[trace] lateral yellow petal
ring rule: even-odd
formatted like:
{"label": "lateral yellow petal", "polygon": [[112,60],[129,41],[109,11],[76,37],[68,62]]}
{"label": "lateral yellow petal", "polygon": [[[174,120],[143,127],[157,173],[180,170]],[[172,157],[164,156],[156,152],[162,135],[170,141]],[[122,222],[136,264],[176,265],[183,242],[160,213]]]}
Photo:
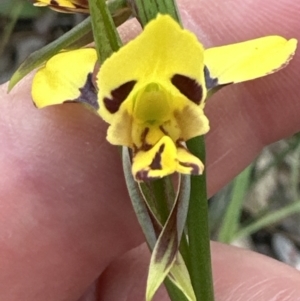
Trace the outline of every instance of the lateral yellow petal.
{"label": "lateral yellow petal", "polygon": [[192,138],[206,134],[210,130],[209,124],[209,120],[205,115],[203,110],[204,102],[200,106],[196,106],[193,104],[187,104],[182,110],[174,111],[174,115],[180,129],[180,139],[186,141]]}
{"label": "lateral yellow petal", "polygon": [[207,89],[210,89],[219,85],[241,82],[261,77],[272,73],[284,67],[294,55],[298,41],[294,39],[286,40],[285,38],[278,36],[268,36],[240,43],[212,48],[205,50],[204,61],[206,68],[206,77]]}
{"label": "lateral yellow petal", "polygon": [[53,5],[54,2],[55,4],[55,6],[61,6],[67,8],[75,8],[75,5],[71,2],[73,1],[63,0],[56,0],[55,2],[50,0],[35,0],[34,3],[35,6],[49,6]]}
{"label": "lateral yellow petal", "polygon": [[86,103],[97,109],[99,106],[97,100],[97,92],[92,81],[93,70],[97,61],[97,55],[95,49],[91,48],[82,49],[60,53],[52,57],[42,68],[38,70],[33,80],[32,87],[32,98],[37,107],[41,108],[50,105],[60,104],[69,101],[74,101]]}
{"label": "lateral yellow petal", "polygon": [[111,144],[116,145],[120,145],[130,147],[132,147],[132,119],[130,115],[128,114],[126,110],[122,110],[122,112],[116,116],[115,117],[114,123],[111,124],[108,129],[107,134],[107,139]]}
{"label": "lateral yellow petal", "polygon": [[184,95],[189,92],[186,86],[190,86],[194,87],[198,97],[197,102],[204,98],[206,94],[204,82],[203,66],[203,47],[198,41],[195,35],[184,29],[168,15],[159,15],[156,19],[148,23],[144,30],[138,37],[127,44],[105,61],[99,73],[98,80],[99,93],[100,107],[100,115],[109,123],[113,122],[113,119],[116,112],[111,112],[105,103],[105,99],[112,99],[112,92],[126,83],[134,82],[135,84],[129,92],[122,101],[130,100],[130,104],[128,104],[128,110],[132,110],[134,103],[133,96],[143,89],[149,84],[154,83],[166,90],[172,96]]}
{"label": "lateral yellow petal", "polygon": [[54,1],[48,0],[33,0],[33,5],[41,7],[48,6],[54,10],[56,11],[68,13],[89,13],[88,2],[88,0],[58,0]]}

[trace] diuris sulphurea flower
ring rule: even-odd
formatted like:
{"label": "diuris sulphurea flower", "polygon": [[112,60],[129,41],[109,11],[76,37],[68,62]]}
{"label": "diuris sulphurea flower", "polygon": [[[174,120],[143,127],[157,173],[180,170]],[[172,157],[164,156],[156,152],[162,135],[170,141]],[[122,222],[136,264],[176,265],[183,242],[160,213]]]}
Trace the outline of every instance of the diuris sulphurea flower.
{"label": "diuris sulphurea flower", "polygon": [[222,86],[261,77],[274,72],[285,66],[294,54],[298,42],[294,39],[287,40],[279,36],[270,36],[235,44],[218,47],[205,50],[194,34],[183,28],[169,16],[159,14],[156,18],[148,23],[140,35],[109,57],[100,68],[95,68],[97,61],[96,51],[92,48],[85,48],[57,54],[38,70],[33,81],[32,92],[33,99],[38,108],[71,101],[89,103],[109,125],[107,139],[111,144],[126,146],[132,149],[132,171],[137,182],[166,176],[175,172],[186,174],[201,175],[204,168],[203,163],[189,152],[184,142],[197,136],[206,134],[209,130],[209,123],[204,111],[207,93]]}

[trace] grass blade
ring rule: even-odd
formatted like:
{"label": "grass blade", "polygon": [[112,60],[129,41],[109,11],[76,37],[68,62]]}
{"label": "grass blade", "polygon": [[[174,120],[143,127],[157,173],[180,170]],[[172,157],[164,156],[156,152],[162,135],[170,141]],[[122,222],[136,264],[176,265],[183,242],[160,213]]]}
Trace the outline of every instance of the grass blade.
{"label": "grass blade", "polygon": [[232,193],[230,202],[226,211],[221,228],[219,233],[218,240],[225,243],[230,243],[233,239],[239,227],[239,222],[243,204],[246,193],[250,184],[250,176],[252,169],[252,165],[249,165],[243,172],[238,175],[234,181]]}

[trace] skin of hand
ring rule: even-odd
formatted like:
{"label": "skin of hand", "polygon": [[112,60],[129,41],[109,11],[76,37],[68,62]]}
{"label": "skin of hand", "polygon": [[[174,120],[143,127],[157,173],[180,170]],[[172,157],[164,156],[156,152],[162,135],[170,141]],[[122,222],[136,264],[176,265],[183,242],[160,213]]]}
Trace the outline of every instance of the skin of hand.
{"label": "skin of hand", "polygon": [[[108,144],[105,139],[107,125],[98,117],[78,104],[68,104],[37,110],[32,104],[30,95],[31,75],[25,79],[7,96],[7,85],[0,86],[0,174],[0,300],[13,301],[39,301],[144,300],[145,280],[149,255],[144,246],[137,248],[144,240],[128,197],[123,178],[121,163],[117,148]],[[300,130],[300,102],[299,98],[300,60],[297,54],[287,68],[273,75],[250,82],[228,87],[209,99],[206,111],[211,123],[211,130],[207,136],[207,158],[208,190],[210,196],[227,183],[255,158],[263,146],[292,134]],[[195,33],[206,47],[232,43],[271,34],[276,34],[299,39],[300,23],[297,13],[300,8],[300,2],[292,0],[248,1],[216,1],[181,0],[179,5],[184,25]],[[272,300],[289,301],[300,300],[300,273],[276,261],[251,252],[212,242],[212,258],[217,301],[242,300],[268,301]],[[130,40],[139,30],[135,22],[120,29],[124,40]],[[162,289],[155,300],[169,300]],[[92,285],[98,277],[97,286]]]}

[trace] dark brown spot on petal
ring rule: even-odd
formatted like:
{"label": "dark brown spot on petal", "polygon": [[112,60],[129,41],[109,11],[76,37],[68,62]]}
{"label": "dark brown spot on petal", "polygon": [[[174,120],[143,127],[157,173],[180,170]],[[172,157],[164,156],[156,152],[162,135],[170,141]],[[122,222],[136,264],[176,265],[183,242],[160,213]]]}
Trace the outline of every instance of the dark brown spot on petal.
{"label": "dark brown spot on petal", "polygon": [[179,162],[180,165],[188,168],[191,168],[191,174],[194,175],[198,175],[202,174],[202,172],[199,167],[198,165],[191,163],[183,162]]}
{"label": "dark brown spot on petal", "polygon": [[72,3],[76,5],[84,7],[88,7],[88,0],[73,0]]}
{"label": "dark brown spot on petal", "polygon": [[138,181],[145,181],[149,180],[149,171],[145,170],[140,170],[140,171],[136,173],[135,178]]}
{"label": "dark brown spot on petal", "polygon": [[141,138],[142,143],[144,143],[149,132],[149,128],[147,126],[142,133]]}
{"label": "dark brown spot on petal", "polygon": [[99,109],[99,105],[97,96],[97,92],[95,86],[93,85],[92,78],[92,73],[89,73],[85,84],[82,88],[79,89],[81,93],[80,95],[75,101],[89,104],[91,106],[97,110]]}
{"label": "dark brown spot on petal", "polygon": [[116,113],[119,109],[122,103],[128,96],[136,83],[137,82],[133,80],[123,84],[111,92],[112,98],[104,98],[104,104],[107,110],[111,113]]}
{"label": "dark brown spot on petal", "polygon": [[164,135],[168,135],[168,133],[164,128],[162,125],[160,126],[159,127],[161,131],[162,131]]}
{"label": "dark brown spot on petal", "polygon": [[87,75],[87,79],[83,87],[81,88],[79,88],[80,94],[78,98],[71,100],[67,100],[63,102],[66,103],[72,103],[76,102],[83,103],[87,104],[97,110],[99,109],[99,105],[98,101],[96,88],[94,86],[92,80],[92,73],[90,73]]}
{"label": "dark brown spot on petal", "polygon": [[176,147],[178,148],[182,148],[186,150],[187,150],[186,145],[185,147],[185,142],[182,138],[178,138],[180,139],[177,139],[176,143]]}
{"label": "dark brown spot on petal", "polygon": [[140,148],[140,150],[147,151],[151,149],[152,147],[152,145],[148,144],[146,140],[148,134],[150,129],[147,127],[146,127],[143,132],[141,136],[141,140],[142,144]]}
{"label": "dark brown spot on petal", "polygon": [[164,150],[165,146],[165,144],[162,144],[159,149],[157,153],[156,151],[155,158],[154,156],[153,160],[149,166],[152,170],[160,170],[162,169],[161,160],[161,156]]}
{"label": "dark brown spot on petal", "polygon": [[172,77],[171,81],[174,86],[184,95],[190,100],[196,104],[199,105],[202,99],[202,95],[203,93],[201,85],[198,84],[196,80],[186,76],[178,74],[176,74]]}
{"label": "dark brown spot on petal", "polygon": [[[54,0],[51,0],[49,4],[52,9],[56,11],[68,13],[73,13],[71,12],[78,13],[89,13],[88,4],[88,2],[84,0],[80,0],[76,1],[77,0],[71,1],[70,1],[74,7],[75,8],[66,7],[61,5],[58,1]],[[37,2],[39,1],[34,1]]]}
{"label": "dark brown spot on petal", "polygon": [[207,67],[206,65],[204,68],[204,71],[205,83],[207,90],[209,90],[217,86],[218,86],[218,80],[217,78],[213,78],[210,76],[210,72],[208,68]]}

